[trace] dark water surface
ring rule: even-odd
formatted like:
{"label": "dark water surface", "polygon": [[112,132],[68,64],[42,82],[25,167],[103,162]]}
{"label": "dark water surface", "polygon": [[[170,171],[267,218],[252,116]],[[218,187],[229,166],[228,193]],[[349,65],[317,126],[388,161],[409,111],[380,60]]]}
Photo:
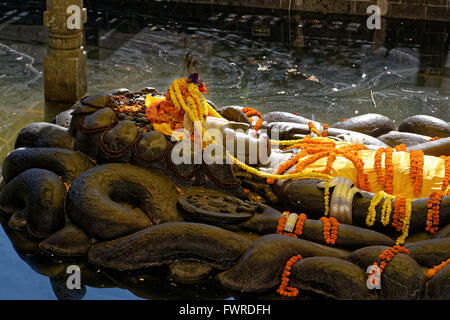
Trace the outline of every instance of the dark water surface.
{"label": "dark water surface", "polygon": [[[89,10],[86,35],[88,58],[88,81],[89,95],[124,87],[134,91],[151,85],[163,93],[173,80],[181,75],[182,60],[187,51],[191,51],[200,64],[198,70],[210,89],[209,98],[219,106],[232,105],[252,106],[262,112],[280,110],[292,112],[330,124],[353,115],[371,112],[383,114],[398,122],[411,115],[426,114],[450,121],[450,90],[449,25],[422,22],[388,21],[381,43],[373,32],[366,30],[364,20],[343,21],[337,18],[319,19],[274,13],[270,15],[248,15],[219,11],[203,12],[201,21],[177,18],[172,11],[170,17],[147,14],[102,10]],[[43,59],[45,52],[46,31],[42,26],[41,11],[14,10],[0,6],[0,163],[13,147],[18,131],[30,122],[50,120],[56,110],[43,102]],[[56,299],[49,275],[42,275],[34,270],[17,254],[4,230],[0,228],[0,299]],[[88,287],[83,299],[135,299],[143,294],[136,295],[125,289]],[[219,292],[215,298],[228,299],[227,293]],[[378,105],[375,109],[370,98],[371,90]],[[186,297],[195,297],[189,292],[184,292]]]}

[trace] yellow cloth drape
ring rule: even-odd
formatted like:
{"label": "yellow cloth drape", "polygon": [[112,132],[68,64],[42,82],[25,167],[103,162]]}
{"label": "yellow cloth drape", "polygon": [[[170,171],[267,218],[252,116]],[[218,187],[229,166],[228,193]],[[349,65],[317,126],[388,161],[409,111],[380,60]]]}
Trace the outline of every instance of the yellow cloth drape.
{"label": "yellow cloth drape", "polygon": [[[414,194],[414,186],[410,177],[410,157],[408,152],[393,152],[392,159],[394,169],[393,180],[393,195],[398,196],[404,196],[408,198],[428,198],[431,192],[441,190],[445,172],[445,163],[443,159],[431,156],[424,156],[423,180],[422,189],[420,195],[416,197]],[[370,192],[376,193],[384,189],[378,182],[377,175],[375,168],[374,161],[375,151],[369,150],[363,150],[358,153],[364,163],[364,171],[368,174],[370,186]],[[338,155],[329,174],[335,177],[344,177],[353,181],[356,186],[358,186],[357,171],[351,161]],[[306,167],[303,172],[311,172],[314,170],[323,170],[326,166],[327,158],[325,157]],[[383,170],[385,168],[384,159],[384,153],[381,162]]]}

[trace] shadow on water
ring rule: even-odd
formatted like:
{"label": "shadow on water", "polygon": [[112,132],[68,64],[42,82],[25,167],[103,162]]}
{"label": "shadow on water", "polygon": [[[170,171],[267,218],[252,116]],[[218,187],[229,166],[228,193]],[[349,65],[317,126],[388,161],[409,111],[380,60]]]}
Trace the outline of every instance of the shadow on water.
{"label": "shadow on water", "polygon": [[[254,293],[248,294],[227,290],[215,279],[213,274],[203,281],[192,283],[182,283],[174,281],[169,275],[167,266],[131,272],[121,272],[110,270],[99,269],[89,263],[86,258],[60,258],[43,253],[38,246],[38,242],[30,238],[23,232],[11,229],[7,223],[7,217],[0,211],[0,222],[5,233],[11,242],[13,249],[20,259],[28,265],[36,274],[48,279],[50,285],[48,289],[52,291],[55,297],[60,300],[101,299],[121,298],[132,299],[168,299],[199,300],[204,299],[213,300],[236,299],[240,300],[275,299],[283,299],[274,292],[258,294]],[[69,266],[76,266],[80,268],[81,282],[80,288],[68,289],[68,283],[74,284],[70,277],[73,273],[69,271]],[[324,297],[314,293],[304,291],[299,298],[304,300],[317,299],[324,299]],[[100,292],[96,295],[90,296],[90,291],[107,290],[112,290],[112,296],[104,295]],[[34,283],[28,283],[28,290],[36,290]],[[131,295],[118,294],[118,290],[128,291]],[[2,288],[8,291],[9,288]]]}

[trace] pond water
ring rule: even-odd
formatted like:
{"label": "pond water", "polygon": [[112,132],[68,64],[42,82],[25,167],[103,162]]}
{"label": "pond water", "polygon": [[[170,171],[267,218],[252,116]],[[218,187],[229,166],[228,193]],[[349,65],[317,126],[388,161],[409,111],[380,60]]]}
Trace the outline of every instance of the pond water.
{"label": "pond water", "polygon": [[[407,22],[389,22],[384,43],[373,42],[373,32],[364,31],[364,22],[344,22],[290,17],[287,25],[283,15],[247,16],[216,12],[201,23],[179,19],[134,15],[94,10],[89,10],[86,49],[88,53],[88,95],[125,87],[134,91],[151,85],[163,93],[175,77],[181,76],[184,55],[190,50],[199,63],[198,71],[210,89],[209,99],[219,106],[230,105],[250,106],[262,112],[281,110],[291,112],[329,124],[358,114],[381,113],[398,122],[411,115],[428,114],[449,121],[450,63],[448,52],[449,25],[421,25],[418,29],[410,28]],[[0,55],[0,163],[13,147],[18,131],[30,122],[50,120],[59,107],[43,102],[43,58],[45,54],[46,31],[41,25],[42,12],[13,10],[0,7]],[[0,229],[0,299],[56,299],[49,277],[34,271],[17,253],[4,231]],[[135,299],[139,297],[126,289],[89,287],[83,299]],[[263,21],[268,28],[272,35],[259,34],[256,21]],[[432,33],[437,41],[426,41],[420,28]],[[228,295],[220,293],[218,298],[225,299]],[[371,90],[377,106],[372,103]]]}

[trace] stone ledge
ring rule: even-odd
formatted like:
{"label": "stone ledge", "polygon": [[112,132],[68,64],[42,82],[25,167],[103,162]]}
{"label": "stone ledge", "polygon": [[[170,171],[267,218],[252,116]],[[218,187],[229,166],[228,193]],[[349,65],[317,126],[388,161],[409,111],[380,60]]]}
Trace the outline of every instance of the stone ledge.
{"label": "stone ledge", "polygon": [[[277,1],[271,0],[182,0],[168,1],[167,2],[201,4],[228,6],[235,6],[252,8],[277,9],[292,11],[297,11],[337,14],[362,15],[367,15],[367,7],[380,1],[374,0],[293,0],[281,0]],[[428,20],[439,21],[450,21],[450,14],[449,10],[450,6],[446,0],[386,0],[387,7],[385,17]]]}

